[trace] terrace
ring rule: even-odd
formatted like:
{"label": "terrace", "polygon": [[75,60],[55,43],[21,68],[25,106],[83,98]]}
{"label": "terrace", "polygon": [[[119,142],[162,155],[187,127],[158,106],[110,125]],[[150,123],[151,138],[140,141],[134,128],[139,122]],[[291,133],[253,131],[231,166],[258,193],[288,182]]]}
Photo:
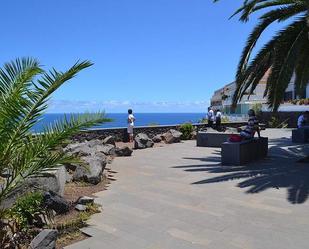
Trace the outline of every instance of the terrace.
{"label": "terrace", "polygon": [[89,226],[83,231],[93,237],[66,248],[72,249],[85,248],[109,248],[118,249],[122,248],[131,249],[178,248],[203,249],[207,248],[220,249],[253,248],[251,249],[274,248],[307,248],[307,234],[309,222],[309,171],[308,164],[297,162],[301,158],[309,154],[309,145],[297,144],[291,144],[291,129],[268,129],[262,134],[269,137],[269,154],[266,159],[244,166],[221,166],[220,161],[220,149],[214,148],[197,147],[193,140],[135,152],[131,158],[116,158],[111,167],[115,174],[115,180],[107,191],[97,193],[97,202],[103,206],[103,212],[95,215],[91,218]]}

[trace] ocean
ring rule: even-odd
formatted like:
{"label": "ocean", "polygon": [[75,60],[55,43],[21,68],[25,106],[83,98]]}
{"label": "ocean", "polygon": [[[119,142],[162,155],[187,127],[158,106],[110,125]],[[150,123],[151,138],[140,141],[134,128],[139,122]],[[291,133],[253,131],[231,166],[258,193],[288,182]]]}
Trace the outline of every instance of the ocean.
{"label": "ocean", "polygon": [[[133,113],[136,119],[135,126],[163,125],[170,125],[181,124],[190,122],[191,123],[196,123],[203,118],[207,114],[203,113]],[[101,125],[97,128],[106,128],[123,127],[127,126],[127,113],[109,113],[105,116],[113,120],[113,121]],[[43,127],[55,121],[63,118],[64,114],[45,114],[42,120],[33,127],[33,132],[41,132],[43,129]]]}

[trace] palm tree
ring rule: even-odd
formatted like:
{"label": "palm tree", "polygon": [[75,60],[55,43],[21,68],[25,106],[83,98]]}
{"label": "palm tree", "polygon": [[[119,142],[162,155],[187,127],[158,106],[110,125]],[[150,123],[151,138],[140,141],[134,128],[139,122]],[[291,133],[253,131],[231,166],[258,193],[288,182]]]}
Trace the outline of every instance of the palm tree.
{"label": "palm tree", "polygon": [[[233,99],[234,105],[242,98],[248,88],[250,93],[253,93],[257,85],[268,70],[270,71],[264,95],[267,96],[269,105],[273,110],[277,110],[284,97],[284,93],[295,72],[295,83],[297,94],[303,92],[309,81],[309,0],[244,0],[243,5],[231,16],[240,15],[240,21],[244,22],[248,21],[250,15],[256,12],[260,12],[259,21],[248,38],[240,59],[236,75],[236,81],[237,87]],[[281,30],[257,52],[256,56],[252,56],[252,52],[255,47],[257,42],[262,34],[269,26],[275,22],[282,22],[287,21],[287,25]]]}
{"label": "palm tree", "polygon": [[[34,135],[31,131],[33,127],[41,118],[47,108],[50,97],[56,90],[82,70],[92,65],[89,61],[78,62],[65,72],[60,72],[53,69],[49,72],[44,71],[37,60],[30,58],[23,58],[10,63],[5,64],[0,70],[0,175],[5,172],[9,172],[8,177],[0,179],[0,206],[4,199],[28,177],[34,176],[68,162],[77,161],[72,157],[67,155],[57,148],[75,133],[81,130],[98,124],[107,121],[103,113],[79,115],[73,115],[46,127],[43,134],[38,135]],[[3,209],[0,208],[0,219],[2,214]]]}

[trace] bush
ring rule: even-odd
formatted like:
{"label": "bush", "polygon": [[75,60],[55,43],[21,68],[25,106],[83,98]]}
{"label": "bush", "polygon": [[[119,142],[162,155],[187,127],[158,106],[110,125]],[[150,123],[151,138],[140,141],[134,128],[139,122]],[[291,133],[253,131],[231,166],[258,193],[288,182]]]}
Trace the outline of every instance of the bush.
{"label": "bush", "polygon": [[226,116],[222,116],[221,121],[221,123],[229,123],[230,121],[228,117]]}
{"label": "bush", "polygon": [[207,124],[208,122],[207,118],[203,118],[199,120],[198,123],[203,124]]}
{"label": "bush", "polygon": [[287,122],[289,119],[284,120],[286,121],[281,122],[278,118],[274,117],[271,117],[270,121],[268,123],[269,127],[272,128],[287,128],[288,126]]}
{"label": "bush", "polygon": [[262,104],[261,103],[257,103],[253,105],[252,106],[251,108],[255,111],[256,115],[259,115],[261,113],[262,109]]}
{"label": "bush", "polygon": [[[28,230],[31,226],[35,225],[39,227],[44,225],[47,222],[49,215],[43,205],[43,197],[42,193],[38,192],[32,192],[34,193],[29,193],[22,197],[18,199],[12,208],[8,212],[8,218],[14,220],[18,230]],[[43,222],[42,217],[44,220]]]}
{"label": "bush", "polygon": [[180,127],[180,132],[182,132],[182,138],[183,140],[187,140],[191,139],[192,133],[194,130],[194,128],[192,124],[190,123],[185,123],[187,124],[182,124]]}

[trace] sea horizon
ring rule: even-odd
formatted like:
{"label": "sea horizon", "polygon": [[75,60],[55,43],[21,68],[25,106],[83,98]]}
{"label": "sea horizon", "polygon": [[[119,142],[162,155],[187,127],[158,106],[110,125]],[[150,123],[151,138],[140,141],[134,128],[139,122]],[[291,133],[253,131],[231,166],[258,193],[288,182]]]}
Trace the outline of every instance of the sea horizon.
{"label": "sea horizon", "polygon": [[[161,125],[177,125],[187,123],[197,123],[206,116],[206,113],[192,112],[186,112],[182,113],[178,112],[162,112],[154,113],[138,112],[134,114],[136,119],[135,124],[136,127],[142,126]],[[65,115],[76,115],[80,113],[46,113],[40,121],[31,129],[35,132],[42,132],[45,127],[50,124],[57,120],[61,120]],[[127,126],[127,113],[118,113],[105,113],[107,118],[112,119],[112,122],[108,122],[101,125],[94,127],[97,128],[119,128]]]}

